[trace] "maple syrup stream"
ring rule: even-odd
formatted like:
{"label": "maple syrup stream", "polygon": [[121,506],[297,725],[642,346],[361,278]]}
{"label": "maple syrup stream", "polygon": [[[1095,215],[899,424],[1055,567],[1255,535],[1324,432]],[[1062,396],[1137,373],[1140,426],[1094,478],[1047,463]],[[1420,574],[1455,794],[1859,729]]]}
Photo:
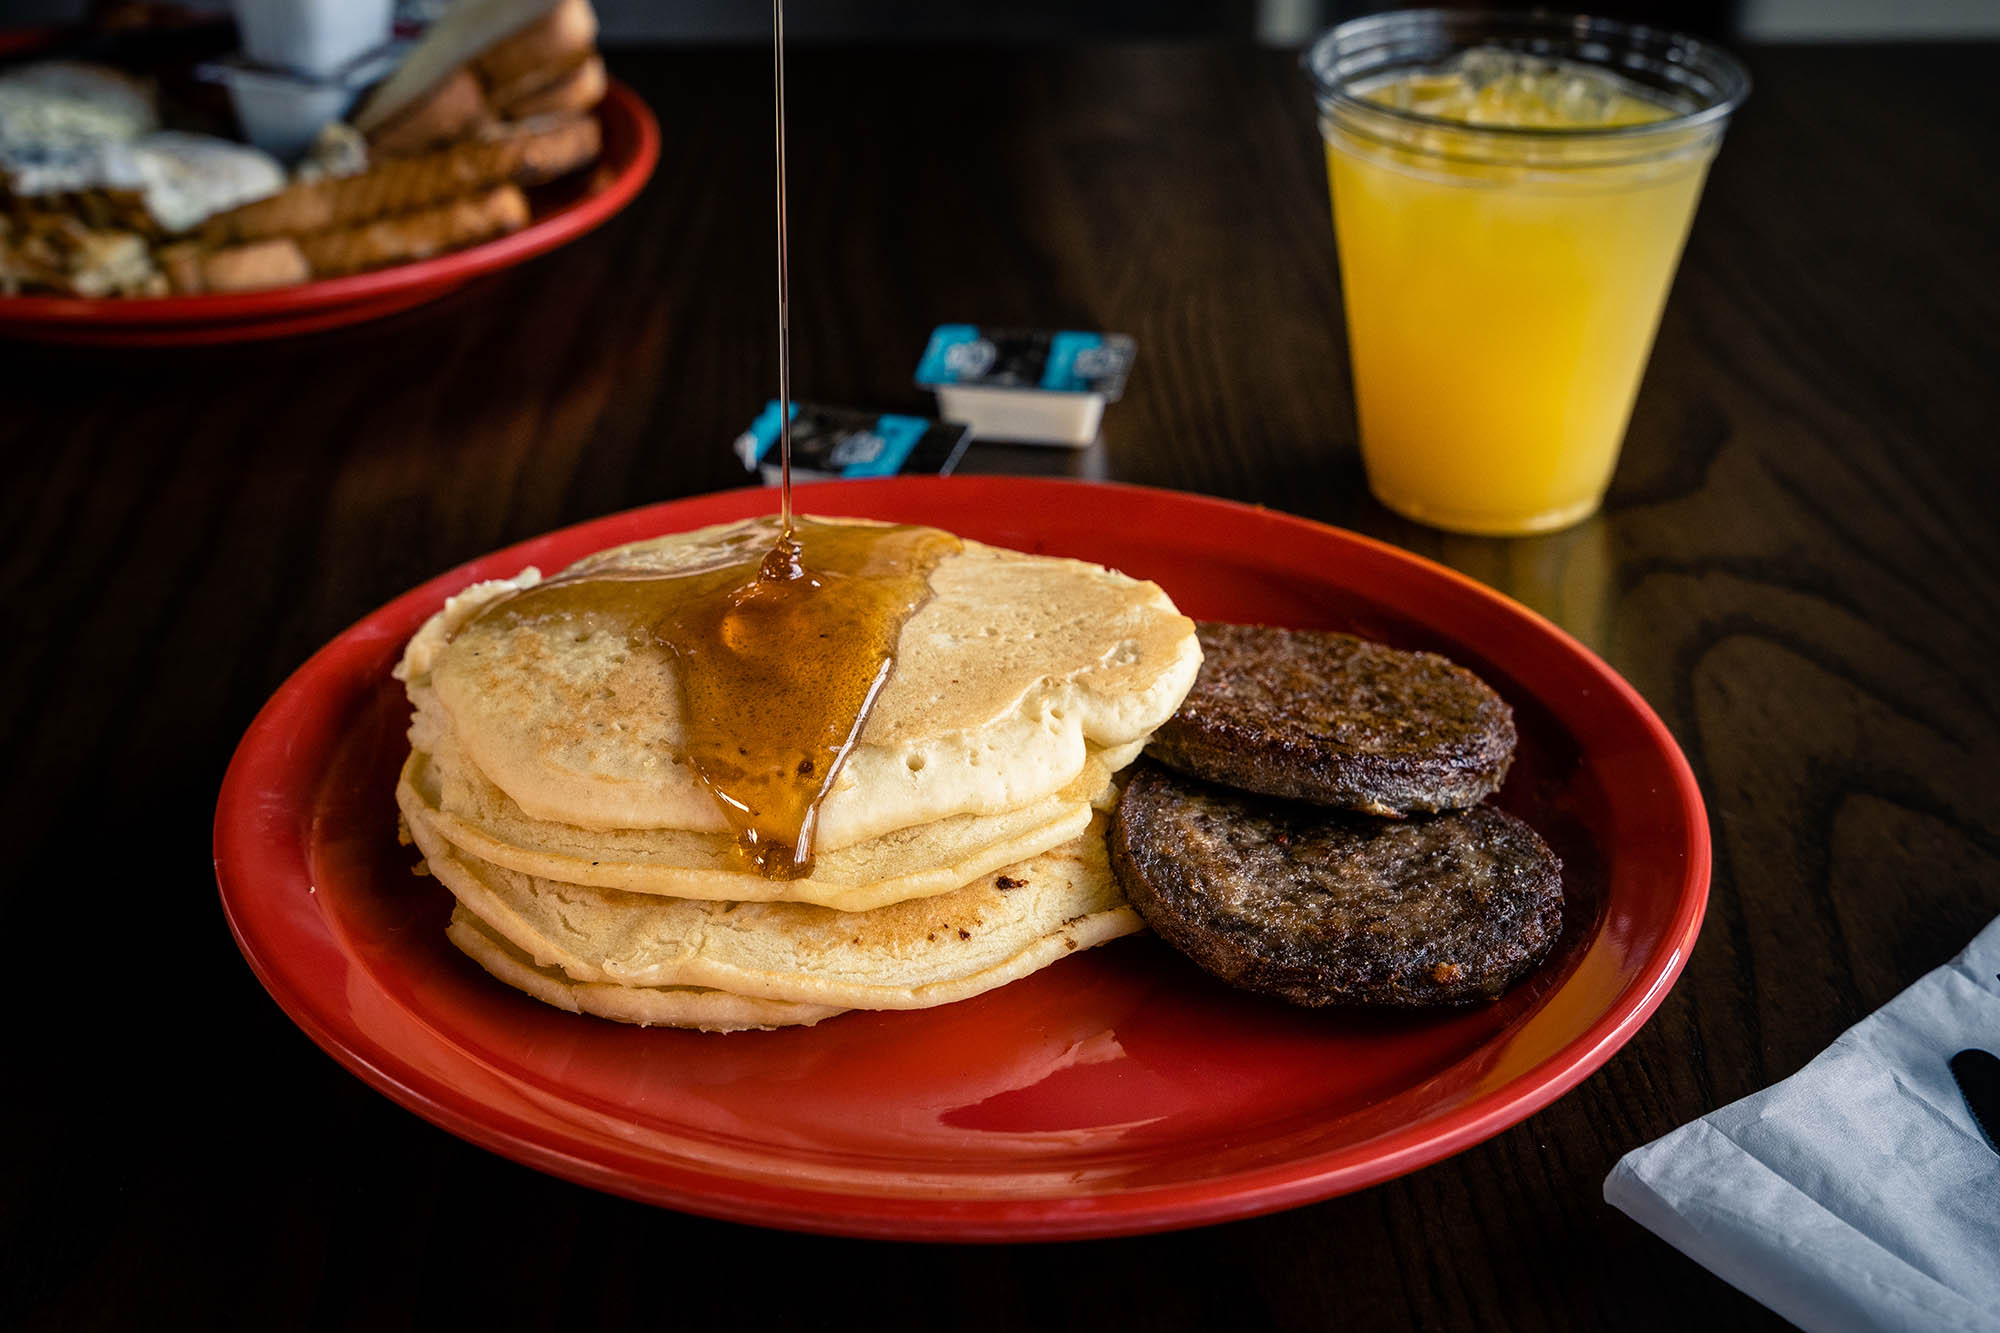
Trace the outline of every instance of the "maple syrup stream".
{"label": "maple syrup stream", "polygon": [[756,520],[729,533],[696,566],[667,570],[648,564],[644,555],[607,557],[493,603],[476,617],[504,634],[521,631],[546,639],[583,638],[600,627],[623,635],[640,660],[671,669],[678,680],[686,761],[723,814],[747,863],[769,879],[795,879],[811,873],[819,810],[858,741],[874,701],[890,675],[903,624],[930,597],[930,572],[962,543],[947,532],[919,526],[838,524],[795,518],[791,504],[789,334],[782,0],[774,0],[781,507],[777,518]]}
{"label": "maple syrup stream", "polygon": [[788,246],[785,86],[783,52],[783,0],[773,0],[773,61],[776,222],[779,430],[781,457],[781,535],[765,565],[771,577],[799,577],[797,545],[794,540],[791,463],[791,419],[793,408],[790,385]]}

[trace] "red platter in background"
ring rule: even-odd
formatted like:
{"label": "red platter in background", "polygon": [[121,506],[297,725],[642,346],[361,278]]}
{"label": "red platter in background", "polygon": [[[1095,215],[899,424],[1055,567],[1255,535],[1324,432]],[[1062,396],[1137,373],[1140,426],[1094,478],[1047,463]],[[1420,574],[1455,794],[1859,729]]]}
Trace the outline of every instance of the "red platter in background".
{"label": "red platter in background", "polygon": [[596,111],[603,130],[603,154],[578,186],[548,186],[558,201],[518,232],[445,255],[365,273],[254,292],[95,298],[42,295],[0,297],[0,336],[63,343],[134,346],[214,344],[270,338],[359,323],[435,300],[481,275],[512,266],[568,242],[598,226],[630,202],[651,175],[660,152],[660,133],[653,114],[629,87],[613,81]]}

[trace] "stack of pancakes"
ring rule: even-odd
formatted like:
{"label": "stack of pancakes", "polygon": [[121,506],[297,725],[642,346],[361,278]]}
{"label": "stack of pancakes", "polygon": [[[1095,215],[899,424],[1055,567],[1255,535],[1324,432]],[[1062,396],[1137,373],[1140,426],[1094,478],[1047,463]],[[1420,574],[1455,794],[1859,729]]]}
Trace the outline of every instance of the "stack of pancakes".
{"label": "stack of pancakes", "polygon": [[[450,938],[498,979],[557,1006],[630,1022],[723,1030],[812,1023],[848,1008],[917,1009],[969,997],[1141,926],[1107,869],[1103,827],[1113,782],[1190,688],[1201,659],[1193,628],[1157,587],[1083,562],[1031,556],[965,542],[930,573],[931,597],[903,624],[890,673],[818,814],[814,865],[803,878],[767,879],[747,860],[716,801],[689,765],[674,650],[607,609],[528,619],[480,613],[540,581],[538,572],[465,590],[422,627],[397,668],[416,711],[398,798],[407,828],[433,874],[457,896]],[[744,535],[736,525],[666,537],[590,557],[564,574],[698,569]],[[739,721],[753,743],[759,721],[752,705]]]}

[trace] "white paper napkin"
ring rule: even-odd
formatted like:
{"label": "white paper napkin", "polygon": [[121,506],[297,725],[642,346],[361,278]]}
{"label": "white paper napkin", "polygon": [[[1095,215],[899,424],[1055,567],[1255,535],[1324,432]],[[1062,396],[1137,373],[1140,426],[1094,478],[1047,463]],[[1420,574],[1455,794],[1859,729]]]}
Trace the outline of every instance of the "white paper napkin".
{"label": "white paper napkin", "polygon": [[2000,921],[1996,919],[1951,963],[1930,973],[1844,1034],[1797,1074],[1624,1156],[1604,1183],[1605,1199],[1710,1270],[1811,1333],[1888,1330],[2000,1331],[2000,1158],[1981,1138],[1946,1063],[1955,1052],[1973,1045],[2000,1052]]}

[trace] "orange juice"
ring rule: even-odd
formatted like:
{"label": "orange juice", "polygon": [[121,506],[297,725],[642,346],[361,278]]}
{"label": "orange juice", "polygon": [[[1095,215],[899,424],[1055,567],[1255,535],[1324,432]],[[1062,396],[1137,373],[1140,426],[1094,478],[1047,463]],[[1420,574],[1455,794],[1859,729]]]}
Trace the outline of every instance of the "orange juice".
{"label": "orange juice", "polygon": [[1364,81],[1338,100],[1322,97],[1322,119],[1364,459],[1371,489],[1388,507],[1433,526],[1496,535],[1543,531],[1571,524],[1597,509],[1609,481],[1664,302],[1721,128],[1719,120],[1680,129],[1682,108],[1651,100],[1642,90],[1580,65],[1476,47],[1447,63]]}

